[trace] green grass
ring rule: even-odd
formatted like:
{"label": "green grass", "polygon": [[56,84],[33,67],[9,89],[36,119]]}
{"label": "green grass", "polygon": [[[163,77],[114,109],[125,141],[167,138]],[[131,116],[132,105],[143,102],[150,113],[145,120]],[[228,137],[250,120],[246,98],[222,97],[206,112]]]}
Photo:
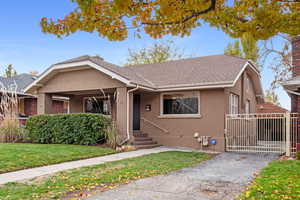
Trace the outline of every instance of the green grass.
{"label": "green grass", "polygon": [[9,183],[0,188],[0,199],[4,200],[55,199],[68,196],[70,197],[70,193],[78,194],[78,191],[85,191],[92,190],[96,188],[101,191],[106,188],[110,188],[123,183],[127,183],[133,180],[156,175],[163,174],[186,167],[194,165],[210,158],[211,156],[206,154],[194,152],[180,152],[174,151],[172,152],[165,152],[147,155],[139,157],[121,160],[93,166],[80,168],[58,173],[50,177],[48,177],[42,180],[31,181],[31,183]]}
{"label": "green grass", "polygon": [[0,143],[0,173],[35,167],[41,166],[68,161],[99,156],[114,153],[114,150],[107,148],[102,148],[94,146],[67,145],[53,144],[21,144],[13,143],[15,144]]}
{"label": "green grass", "polygon": [[259,176],[255,179],[254,183],[241,195],[240,199],[259,200],[282,200],[286,199],[293,200],[300,199],[300,161],[294,161],[290,160],[288,161],[274,161],[270,163],[267,167],[263,169]]}

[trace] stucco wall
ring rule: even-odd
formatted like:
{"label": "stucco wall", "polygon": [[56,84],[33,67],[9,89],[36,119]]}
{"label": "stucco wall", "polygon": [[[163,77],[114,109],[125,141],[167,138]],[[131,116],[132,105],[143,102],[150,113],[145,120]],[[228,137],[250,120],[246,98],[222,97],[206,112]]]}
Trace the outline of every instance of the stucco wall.
{"label": "stucco wall", "polygon": [[[239,80],[237,81],[236,85],[232,88],[226,88],[225,91],[226,97],[225,95],[226,108],[226,112],[228,115],[229,111],[229,97],[230,93],[233,93],[239,96],[239,113],[245,113],[245,104],[248,99],[250,102],[250,113],[256,113],[257,102],[254,88],[253,81],[249,73],[248,74],[248,70],[245,70],[245,71],[241,76]],[[250,87],[248,91],[246,88],[247,86],[246,81],[247,73],[250,80]]]}
{"label": "stucco wall", "polygon": [[48,81],[39,89],[39,93],[54,93],[70,91],[97,90],[101,88],[111,88],[122,87],[123,85],[122,83],[116,80],[112,79],[108,76],[94,69],[85,69],[83,70],[71,71],[65,72],[61,72],[52,77],[49,81]]}
{"label": "stucco wall", "polygon": [[[224,151],[224,112],[225,107],[224,102],[224,89],[218,89],[214,90],[200,90],[200,110],[201,118],[160,118],[160,93],[145,93],[141,94],[141,118],[144,118],[154,123],[160,127],[169,131],[166,133],[141,119],[141,131],[147,133],[152,137],[160,144],[172,146],[182,146],[200,149],[201,145],[193,137],[195,132],[197,132],[201,135],[206,136],[210,136],[217,140],[217,145],[202,148],[206,150]],[[145,105],[151,105],[151,111],[145,111]]]}

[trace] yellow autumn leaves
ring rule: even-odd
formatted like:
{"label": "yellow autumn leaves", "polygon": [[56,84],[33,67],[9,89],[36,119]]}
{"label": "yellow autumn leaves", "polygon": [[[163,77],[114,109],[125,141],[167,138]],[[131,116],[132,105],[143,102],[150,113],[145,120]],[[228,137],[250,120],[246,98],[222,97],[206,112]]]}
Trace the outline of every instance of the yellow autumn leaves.
{"label": "yellow autumn leaves", "polygon": [[300,2],[294,1],[270,0],[246,0],[240,1],[218,0],[190,0],[188,1],[178,0],[90,0],[86,1],[82,0],[71,0],[78,4],[78,8],[66,15],[63,19],[55,20],[45,18],[41,19],[42,32],[53,34],[59,37],[66,36],[77,31],[94,32],[98,32],[100,37],[104,37],[110,40],[123,40],[127,38],[129,29],[138,32],[142,29],[149,35],[154,38],[161,37],[167,34],[177,35],[182,36],[189,35],[193,29],[199,26],[204,22],[221,29],[232,37],[240,37],[245,33],[251,34],[256,40],[268,38],[279,33],[286,33],[293,36],[300,34]]}

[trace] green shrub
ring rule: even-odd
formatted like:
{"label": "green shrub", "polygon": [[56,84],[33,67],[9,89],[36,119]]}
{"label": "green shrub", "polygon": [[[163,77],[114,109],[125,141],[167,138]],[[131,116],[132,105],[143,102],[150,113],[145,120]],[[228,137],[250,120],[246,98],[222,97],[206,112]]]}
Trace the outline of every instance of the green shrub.
{"label": "green shrub", "polygon": [[47,114],[33,116],[28,119],[26,123],[26,128],[28,131],[29,137],[32,141],[36,143],[51,144],[51,143],[58,144],[72,144],[89,145],[93,145],[105,142],[105,136],[107,128],[109,127],[111,123],[110,119],[103,115],[86,113],[78,113],[74,114],[55,114],[51,115]]}
{"label": "green shrub", "polygon": [[300,160],[300,151],[298,152],[297,153],[297,159]]}

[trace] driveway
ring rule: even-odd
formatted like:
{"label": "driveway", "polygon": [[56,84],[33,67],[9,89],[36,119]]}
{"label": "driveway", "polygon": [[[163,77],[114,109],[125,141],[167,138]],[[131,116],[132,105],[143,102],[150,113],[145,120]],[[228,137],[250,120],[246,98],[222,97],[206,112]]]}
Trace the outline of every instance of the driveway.
{"label": "driveway", "polygon": [[88,199],[89,200],[162,200],[218,200],[233,199],[250,183],[254,176],[261,168],[265,166],[271,161],[279,157],[275,155],[261,154],[249,154],[227,153],[223,153],[210,160],[201,164],[164,175],[142,179],[106,192],[96,194]]}

